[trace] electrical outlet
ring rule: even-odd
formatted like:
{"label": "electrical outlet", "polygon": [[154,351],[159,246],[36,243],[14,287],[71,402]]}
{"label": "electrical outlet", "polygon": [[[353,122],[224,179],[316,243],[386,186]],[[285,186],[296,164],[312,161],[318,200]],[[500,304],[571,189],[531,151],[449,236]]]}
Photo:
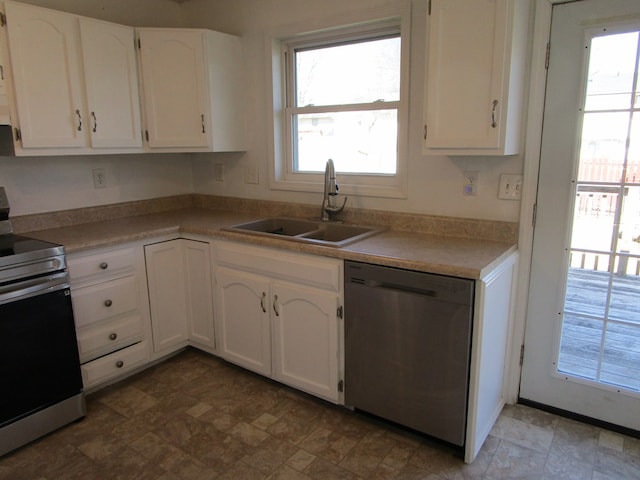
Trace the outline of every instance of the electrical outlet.
{"label": "electrical outlet", "polygon": [[469,196],[476,196],[478,192],[478,171],[463,171],[464,179],[464,195]]}
{"label": "electrical outlet", "polygon": [[256,165],[253,165],[246,167],[245,174],[245,183],[250,184],[258,184],[259,182],[259,170],[257,166]]}
{"label": "electrical outlet", "polygon": [[500,182],[499,187],[498,198],[502,199],[515,200],[521,200],[523,177],[522,175],[502,174],[500,177]]}
{"label": "electrical outlet", "polygon": [[214,180],[217,182],[224,182],[224,164],[218,163],[214,165]]}
{"label": "electrical outlet", "polygon": [[94,188],[96,189],[107,188],[107,183],[106,172],[104,168],[94,168],[93,171],[93,176]]}

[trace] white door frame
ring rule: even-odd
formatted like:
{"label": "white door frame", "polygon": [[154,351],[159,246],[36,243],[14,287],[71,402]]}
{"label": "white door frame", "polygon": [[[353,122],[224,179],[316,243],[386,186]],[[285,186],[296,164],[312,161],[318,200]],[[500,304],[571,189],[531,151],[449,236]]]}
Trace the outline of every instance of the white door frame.
{"label": "white door frame", "polygon": [[518,247],[520,254],[518,285],[512,335],[512,356],[509,369],[506,373],[505,392],[505,401],[512,404],[517,402],[522,368],[520,364],[520,354],[524,339],[533,248],[533,218],[537,195],[539,166],[541,153],[543,120],[547,73],[546,64],[547,47],[550,37],[552,8],[554,4],[566,3],[566,0],[532,0],[534,9],[531,59],[529,77],[529,94],[527,111],[523,171],[524,180],[522,192],[519,228]]}

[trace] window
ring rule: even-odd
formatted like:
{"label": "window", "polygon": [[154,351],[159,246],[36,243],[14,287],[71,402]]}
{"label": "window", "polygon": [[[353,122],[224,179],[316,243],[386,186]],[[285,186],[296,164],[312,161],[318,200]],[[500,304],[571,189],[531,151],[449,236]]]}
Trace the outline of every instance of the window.
{"label": "window", "polygon": [[278,48],[279,68],[274,64],[274,167],[272,186],[285,189],[315,191],[312,185],[322,185],[320,177],[329,158],[334,161],[342,193],[397,197],[405,196],[406,160],[408,41],[402,33],[403,19],[390,20],[278,40],[274,45],[274,56]]}
{"label": "window", "polygon": [[327,159],[332,157],[339,171],[349,173],[380,174],[395,174],[397,170],[397,121],[400,92],[400,34],[396,32],[379,37],[367,38],[327,45],[291,46],[287,49],[287,103],[286,114],[287,130],[291,131],[291,158],[294,172],[306,172],[323,171]]}

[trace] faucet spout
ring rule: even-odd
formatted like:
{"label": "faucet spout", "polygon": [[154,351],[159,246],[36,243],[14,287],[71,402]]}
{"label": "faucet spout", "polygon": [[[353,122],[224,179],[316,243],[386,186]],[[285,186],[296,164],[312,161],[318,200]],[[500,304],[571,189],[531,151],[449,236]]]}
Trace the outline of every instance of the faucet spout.
{"label": "faucet spout", "polygon": [[323,200],[321,208],[321,219],[324,221],[332,221],[332,216],[339,213],[344,209],[347,200],[346,196],[341,206],[333,205],[332,198],[338,195],[338,185],[336,181],[335,167],[332,159],[328,159],[326,163],[324,178],[324,189]]}

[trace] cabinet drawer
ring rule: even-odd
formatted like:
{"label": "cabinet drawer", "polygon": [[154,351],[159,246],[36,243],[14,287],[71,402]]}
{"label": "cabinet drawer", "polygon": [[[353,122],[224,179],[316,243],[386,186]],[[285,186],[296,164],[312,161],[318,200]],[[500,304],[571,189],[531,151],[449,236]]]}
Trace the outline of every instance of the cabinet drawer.
{"label": "cabinet drawer", "polygon": [[138,295],[135,277],[130,276],[79,289],[72,291],[72,299],[76,328],[81,328],[103,320],[112,318],[138,309]]}
{"label": "cabinet drawer", "polygon": [[98,281],[103,278],[107,278],[111,275],[135,270],[135,256],[133,247],[81,257],[70,255],[68,258],[68,267],[70,278],[72,284],[94,278]]}
{"label": "cabinet drawer", "polygon": [[80,358],[81,364],[104,355],[134,344],[142,340],[143,334],[143,330],[140,316],[137,313],[133,315],[96,325],[78,332],[77,336],[78,340]]}
{"label": "cabinet drawer", "polygon": [[277,278],[299,284],[306,285],[331,291],[340,291],[342,280],[342,260],[326,258],[313,255],[286,253],[281,251],[227,242],[215,242],[216,261],[218,265],[222,265],[257,273],[265,274],[272,278]]}
{"label": "cabinet drawer", "polygon": [[123,374],[145,363],[149,357],[148,342],[141,342],[85,364],[81,366],[83,382],[85,389],[96,385],[100,383]]}

